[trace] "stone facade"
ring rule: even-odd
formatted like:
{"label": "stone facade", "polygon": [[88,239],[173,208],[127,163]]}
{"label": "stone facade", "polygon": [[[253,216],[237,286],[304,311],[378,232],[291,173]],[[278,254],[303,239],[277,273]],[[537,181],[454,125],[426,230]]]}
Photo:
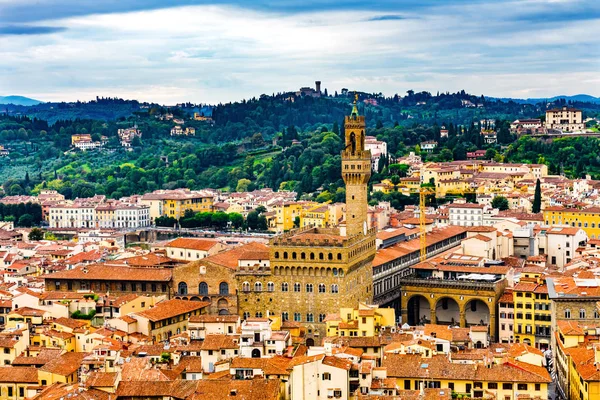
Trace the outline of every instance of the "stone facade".
{"label": "stone facade", "polygon": [[173,291],[172,296],[186,300],[195,300],[208,301],[212,304],[207,308],[208,313],[224,315],[233,314],[237,314],[238,310],[237,300],[237,285],[234,276],[234,271],[227,267],[213,263],[209,261],[199,261],[176,267],[173,272]]}
{"label": "stone facade", "polygon": [[287,233],[272,239],[269,246],[270,258],[270,267],[257,265],[238,269],[236,273],[239,313],[245,317],[264,317],[274,315],[286,320],[301,322],[307,324],[309,335],[324,337],[326,326],[324,320],[327,314],[337,313],[341,307],[356,305],[360,302],[372,303],[373,294],[372,262],[376,252],[376,229],[367,229],[367,184],[371,174],[371,152],[365,149],[365,121],[363,116],[359,116],[355,102],[351,116],[345,118],[345,132],[346,146],[342,153],[342,175],[346,184],[346,234],[335,228],[305,228]]}

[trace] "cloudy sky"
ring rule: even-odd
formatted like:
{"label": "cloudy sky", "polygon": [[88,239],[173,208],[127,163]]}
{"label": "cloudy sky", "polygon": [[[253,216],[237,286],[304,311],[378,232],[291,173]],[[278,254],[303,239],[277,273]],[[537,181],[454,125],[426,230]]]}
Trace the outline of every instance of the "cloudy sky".
{"label": "cloudy sky", "polygon": [[330,92],[346,88],[390,95],[408,90],[449,91],[465,90],[475,94],[524,98],[583,93],[600,96],[600,0],[590,0],[212,0],[0,0],[0,95],[23,95],[45,101],[87,100],[98,96],[115,96],[170,104],[185,101],[212,103],[229,101],[311,85],[319,78]]}

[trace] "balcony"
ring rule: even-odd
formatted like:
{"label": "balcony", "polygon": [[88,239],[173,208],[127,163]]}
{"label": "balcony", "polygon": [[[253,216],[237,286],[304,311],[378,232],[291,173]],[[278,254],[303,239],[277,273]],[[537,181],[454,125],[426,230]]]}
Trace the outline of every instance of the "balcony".
{"label": "balcony", "polygon": [[400,286],[423,286],[443,288],[453,288],[477,290],[485,290],[494,291],[503,280],[504,279],[494,282],[486,282],[462,280],[450,280],[434,278],[429,279],[425,278],[410,277],[400,278]]}

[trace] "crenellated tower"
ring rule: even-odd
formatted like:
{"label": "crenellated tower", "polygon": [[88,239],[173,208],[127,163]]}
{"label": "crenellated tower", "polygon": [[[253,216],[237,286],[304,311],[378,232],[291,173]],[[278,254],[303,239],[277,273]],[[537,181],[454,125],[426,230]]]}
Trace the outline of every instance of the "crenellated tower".
{"label": "crenellated tower", "polygon": [[367,213],[368,205],[367,188],[371,173],[371,154],[370,150],[365,150],[365,136],[366,130],[365,117],[358,114],[357,101],[358,97],[356,94],[351,114],[345,117],[345,147],[341,154],[342,158],[342,173],[343,179],[346,185],[346,235],[351,236],[359,234],[366,234],[367,230]]}

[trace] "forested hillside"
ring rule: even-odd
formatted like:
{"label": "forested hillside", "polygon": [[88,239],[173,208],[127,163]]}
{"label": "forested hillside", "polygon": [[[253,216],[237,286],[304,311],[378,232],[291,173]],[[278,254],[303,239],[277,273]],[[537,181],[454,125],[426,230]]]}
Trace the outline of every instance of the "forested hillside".
{"label": "forested hillside", "polygon": [[[296,97],[287,93],[216,106],[212,110],[212,122],[191,120],[192,112],[207,109],[201,105],[188,104],[169,109],[156,105],[116,99],[98,99],[94,102],[67,104],[51,108],[46,105],[13,108],[0,117],[0,144],[10,150],[9,158],[0,158],[0,179],[6,194],[36,193],[45,188],[56,189],[69,198],[84,197],[99,193],[115,198],[162,188],[188,187],[194,189],[209,187],[231,190],[246,190],[261,187],[296,190],[300,195],[315,197],[319,200],[343,200],[344,190],[340,175],[340,153],[343,135],[343,118],[350,111],[351,97],[336,95],[324,98]],[[420,152],[419,143],[426,140],[438,140],[439,146],[432,154],[421,154],[427,160],[447,161],[465,159],[467,151],[487,148],[489,158],[514,162],[544,162],[549,164],[551,172],[577,176],[587,173],[600,177],[600,141],[588,138],[568,138],[551,142],[525,137],[518,140],[509,133],[509,122],[517,118],[543,117],[546,107],[563,105],[564,100],[557,100],[555,104],[522,104],[487,99],[463,93],[433,95],[409,91],[406,96],[386,98],[380,95],[359,93],[361,113],[367,116],[369,134],[387,142],[392,158],[403,156],[410,151]],[[85,152],[74,151],[71,147],[71,134],[89,133],[97,142],[104,135],[109,140],[103,149]],[[135,142],[132,151],[126,151],[119,142],[116,130],[134,125],[142,131],[142,139]],[[485,147],[479,133],[479,119],[495,120],[499,144]],[[195,137],[170,137],[170,131],[175,122],[157,117],[168,114],[185,120],[184,126],[196,128]],[[400,176],[403,172],[384,159],[380,172],[373,176],[372,183],[387,177]],[[584,117],[599,117],[600,105],[591,103],[573,103],[584,110]],[[439,138],[442,125],[449,130],[449,138]],[[391,199],[398,203],[406,199]]]}

